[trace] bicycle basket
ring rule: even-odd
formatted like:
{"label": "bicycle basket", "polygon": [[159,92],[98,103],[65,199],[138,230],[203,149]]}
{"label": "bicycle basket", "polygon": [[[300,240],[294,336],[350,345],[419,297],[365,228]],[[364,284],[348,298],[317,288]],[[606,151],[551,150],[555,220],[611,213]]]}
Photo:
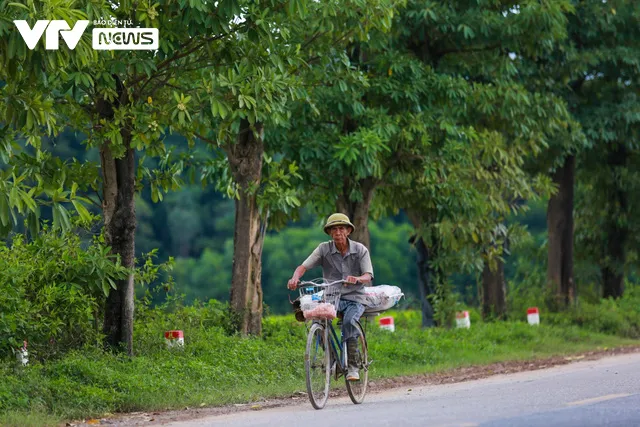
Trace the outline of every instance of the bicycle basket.
{"label": "bicycle basket", "polygon": [[341,283],[329,286],[305,285],[299,288],[301,308],[305,319],[310,320],[330,320],[337,317],[337,307],[340,299],[341,287]]}

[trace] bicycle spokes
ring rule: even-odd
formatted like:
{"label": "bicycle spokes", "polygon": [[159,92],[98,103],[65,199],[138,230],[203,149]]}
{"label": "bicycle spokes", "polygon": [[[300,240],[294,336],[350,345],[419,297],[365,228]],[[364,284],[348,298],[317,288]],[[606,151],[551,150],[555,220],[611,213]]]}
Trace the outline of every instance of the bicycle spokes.
{"label": "bicycle spokes", "polygon": [[307,345],[305,353],[305,365],[307,390],[312,406],[317,409],[322,409],[326,403],[328,397],[330,377],[329,360],[329,355],[326,337],[326,328],[319,324],[314,324],[311,328],[307,340]]}
{"label": "bicycle spokes", "polygon": [[359,380],[351,381],[346,381],[347,391],[353,403],[357,404],[362,403],[366,394],[368,382],[368,353],[366,341],[364,334],[360,326],[358,325],[359,332],[360,334],[357,340],[357,343],[355,357],[355,361],[359,371]]}

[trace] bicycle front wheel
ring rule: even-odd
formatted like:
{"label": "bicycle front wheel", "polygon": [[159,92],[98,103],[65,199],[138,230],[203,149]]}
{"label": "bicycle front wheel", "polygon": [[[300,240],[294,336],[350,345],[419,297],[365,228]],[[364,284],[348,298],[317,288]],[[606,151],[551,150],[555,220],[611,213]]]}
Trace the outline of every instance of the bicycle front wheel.
{"label": "bicycle front wheel", "polygon": [[363,402],[367,391],[368,381],[368,355],[366,338],[359,321],[356,325],[359,335],[357,341],[356,360],[359,371],[359,380],[355,381],[346,380],[346,385],[349,396],[354,404],[359,404]]}
{"label": "bicycle front wheel", "polygon": [[309,398],[312,405],[315,409],[322,409],[325,405],[328,398],[330,382],[330,357],[328,345],[328,331],[326,327],[318,323],[314,323],[311,328],[308,334],[305,355],[306,385]]}

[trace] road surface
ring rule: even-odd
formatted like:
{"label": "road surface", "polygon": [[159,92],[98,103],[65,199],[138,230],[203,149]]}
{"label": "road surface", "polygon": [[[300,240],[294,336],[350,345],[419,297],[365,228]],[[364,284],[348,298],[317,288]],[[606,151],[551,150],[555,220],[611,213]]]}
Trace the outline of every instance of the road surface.
{"label": "road surface", "polygon": [[304,404],[256,411],[249,411],[165,424],[172,427],[217,426],[247,427],[268,426],[318,427],[385,426],[393,427],[416,426],[441,427],[545,427],[549,426],[576,427],[605,426],[640,427],[640,354],[636,353],[577,363],[541,370],[496,376],[480,380],[444,385],[394,389],[368,395],[363,404],[354,406],[348,398],[330,398],[323,411],[314,410],[308,402]]}

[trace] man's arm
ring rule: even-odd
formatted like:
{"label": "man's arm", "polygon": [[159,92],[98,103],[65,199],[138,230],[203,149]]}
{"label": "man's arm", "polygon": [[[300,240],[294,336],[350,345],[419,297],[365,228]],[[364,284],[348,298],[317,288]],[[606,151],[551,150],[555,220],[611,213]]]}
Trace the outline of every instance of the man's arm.
{"label": "man's arm", "polygon": [[362,250],[360,257],[360,271],[364,273],[360,276],[348,276],[345,281],[349,283],[354,284],[357,282],[363,283],[365,285],[370,285],[373,278],[373,269],[369,253],[365,246],[361,246]]}
{"label": "man's arm", "polygon": [[322,256],[321,245],[319,245],[300,266],[297,267],[292,277],[288,282],[288,287],[291,291],[295,289],[300,279],[304,274],[308,270],[313,268],[321,264]]}

